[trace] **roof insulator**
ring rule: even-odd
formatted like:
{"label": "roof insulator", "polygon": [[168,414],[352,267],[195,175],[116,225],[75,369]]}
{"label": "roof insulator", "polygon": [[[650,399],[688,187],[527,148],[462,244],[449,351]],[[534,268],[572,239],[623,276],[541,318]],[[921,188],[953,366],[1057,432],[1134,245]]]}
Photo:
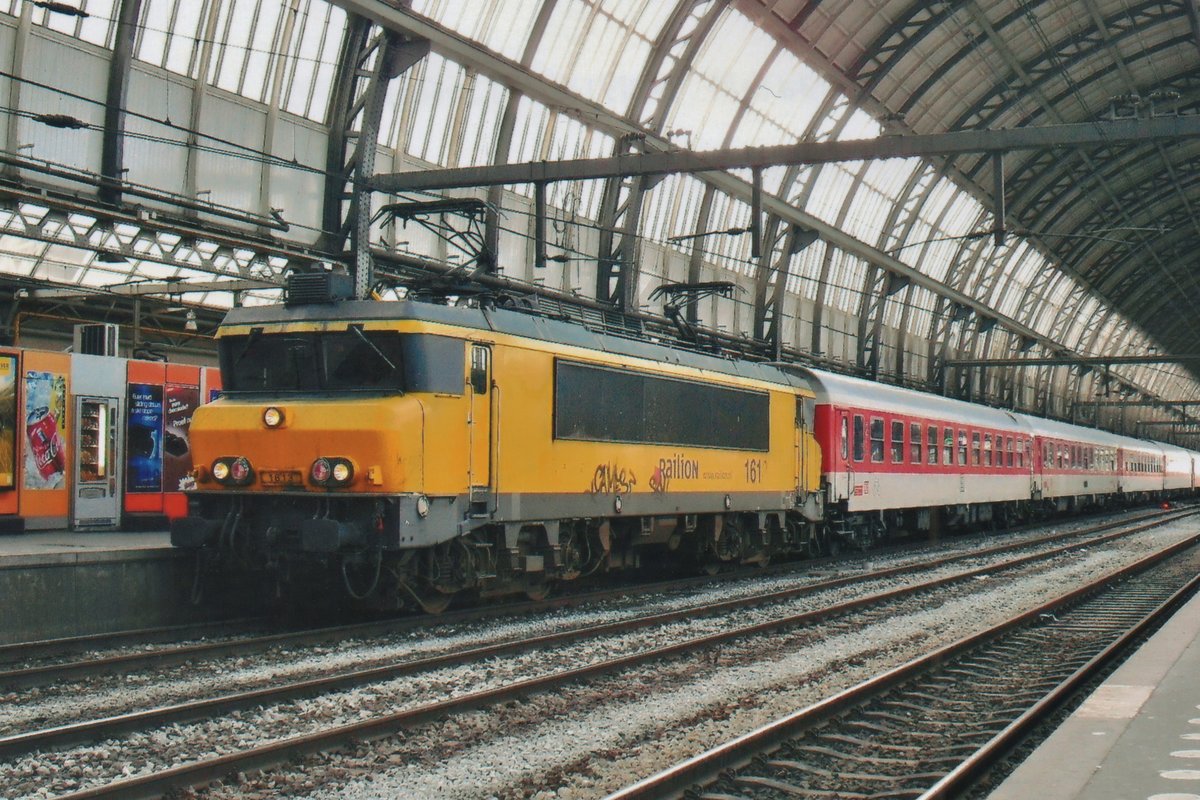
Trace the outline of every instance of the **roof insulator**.
{"label": "roof insulator", "polygon": [[52,12],[83,18],[90,17],[89,13],[80,8],[52,0],[35,0],[34,5]]}
{"label": "roof insulator", "polygon": [[65,114],[35,114],[32,118],[33,120],[47,125],[52,127],[68,129],[80,129],[90,127],[87,123],[73,116]]}

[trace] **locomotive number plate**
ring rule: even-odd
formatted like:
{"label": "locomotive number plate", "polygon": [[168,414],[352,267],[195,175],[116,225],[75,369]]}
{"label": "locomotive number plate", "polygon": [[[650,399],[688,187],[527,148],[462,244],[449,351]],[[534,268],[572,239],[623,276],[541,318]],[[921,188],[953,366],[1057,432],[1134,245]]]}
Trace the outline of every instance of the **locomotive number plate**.
{"label": "locomotive number plate", "polygon": [[303,484],[302,472],[294,470],[263,470],[258,474],[264,486],[299,486]]}

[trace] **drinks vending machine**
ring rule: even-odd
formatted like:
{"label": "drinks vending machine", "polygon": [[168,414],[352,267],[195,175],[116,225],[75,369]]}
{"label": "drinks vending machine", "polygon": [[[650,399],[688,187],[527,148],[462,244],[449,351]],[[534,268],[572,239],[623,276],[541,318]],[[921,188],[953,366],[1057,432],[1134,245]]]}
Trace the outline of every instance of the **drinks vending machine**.
{"label": "drinks vending machine", "polygon": [[76,528],[116,527],[120,521],[121,507],[121,475],[119,454],[120,440],[118,433],[120,417],[120,400],[116,398],[92,397],[76,397],[76,411],[78,442],[72,514],[72,526]]}

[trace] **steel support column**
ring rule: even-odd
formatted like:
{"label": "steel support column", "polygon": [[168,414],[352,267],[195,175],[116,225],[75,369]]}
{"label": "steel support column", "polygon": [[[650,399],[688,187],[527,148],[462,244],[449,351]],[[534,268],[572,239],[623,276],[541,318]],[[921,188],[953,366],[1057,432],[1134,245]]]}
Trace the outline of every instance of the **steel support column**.
{"label": "steel support column", "polygon": [[121,0],[107,80],[104,129],[102,144],[99,197],[104,202],[115,205],[121,202],[121,185],[124,179],[124,149],[126,113],[126,101],[138,20],[141,14],[143,0]]}
{"label": "steel support column", "polygon": [[321,249],[336,253],[350,245],[356,297],[367,298],[373,282],[373,264],[370,250],[371,196],[370,180],[373,176],[383,107],[388,87],[393,79],[426,57],[431,49],[428,40],[407,38],[376,26],[370,20],[355,16],[348,21],[330,110],[326,181],[323,204]]}

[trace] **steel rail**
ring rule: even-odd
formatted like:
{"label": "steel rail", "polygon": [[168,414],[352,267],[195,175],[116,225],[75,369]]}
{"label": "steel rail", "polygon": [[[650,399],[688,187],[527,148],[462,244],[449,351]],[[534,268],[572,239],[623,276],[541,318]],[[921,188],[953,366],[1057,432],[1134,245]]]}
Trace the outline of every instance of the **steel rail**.
{"label": "steel rail", "polygon": [[[1136,561],[1132,564],[1064,594],[996,625],[893,668],[824,700],[797,711],[609,795],[604,800],[658,800],[681,797],[689,788],[710,783],[726,770],[737,770],[751,763],[755,757],[799,733],[854,707],[892,687],[925,672],[975,647],[1040,617],[1075,603],[1125,578],[1143,571],[1200,544],[1200,535],[1196,535]],[[977,764],[964,771],[965,775],[973,774]]]}
{"label": "steel rail", "polygon": [[[221,658],[259,651],[278,645],[297,646],[342,641],[351,637],[396,634],[511,614],[527,614],[543,610],[565,608],[622,596],[631,588],[641,591],[669,591],[705,584],[714,580],[735,579],[745,574],[731,574],[727,576],[694,577],[651,584],[642,584],[580,593],[541,601],[459,611],[433,618],[422,616],[271,634],[249,638],[204,642],[163,649],[126,653],[105,657],[0,671],[0,686],[11,690],[44,686],[57,682],[147,668],[163,668],[188,662],[197,658]],[[1158,511],[1124,520],[1109,521],[1077,531],[1053,534],[1022,542],[1011,543],[930,562],[930,569],[963,559],[996,554],[1061,539],[1077,537],[1148,519],[1170,519],[1190,513],[1186,510],[1165,512]],[[863,579],[861,574],[784,591],[808,592],[832,588]],[[815,561],[798,562],[800,569],[811,569]],[[877,577],[888,577],[887,569],[873,573]],[[796,565],[783,566],[782,572],[791,571]],[[896,567],[891,570],[906,571],[911,567]],[[764,575],[760,568],[751,574]]]}
{"label": "steel rail", "polygon": [[1034,728],[1045,721],[1075,695],[1102,670],[1122,656],[1146,634],[1176,610],[1200,588],[1200,573],[1166,600],[1049,692],[1041,699],[921,795],[918,800],[943,800],[960,796],[975,780],[1002,759],[1012,747]]}
{"label": "steel rail", "polygon": [[77,654],[84,651],[110,649],[126,646],[140,646],[192,639],[201,639],[208,635],[223,635],[252,632],[257,627],[261,628],[269,623],[268,619],[251,617],[187,624],[116,631],[58,638],[0,644],[0,664]]}
{"label": "steel rail", "polygon": [[[0,758],[91,742],[161,725],[188,722],[238,710],[315,695],[495,657],[506,656],[541,647],[559,646],[615,633],[621,633],[754,606],[767,605],[842,586],[929,570],[992,553],[974,553],[951,556],[919,564],[887,568],[782,590],[561,631],[513,641],[508,641],[262,688],[253,689],[0,737]],[[954,575],[879,593],[722,634],[724,639],[817,621],[981,575],[1000,571],[1138,533],[1180,517],[1197,514],[1199,509],[1083,541],[1074,541],[1062,546]],[[1014,543],[992,549],[1001,552],[1023,546]]]}
{"label": "steel rail", "polygon": [[[967,580],[983,574],[994,573],[1151,528],[1165,523],[1158,521],[1084,542],[1079,542],[911,586],[894,589],[813,610],[722,631],[580,667],[576,667],[469,694],[262,745],[236,753],[198,761],[66,795],[71,800],[106,797],[153,797],[183,785],[195,786],[236,771],[264,769],[305,754],[331,749],[352,740],[376,738],[420,723],[610,673],[702,649],[736,639],[810,623]],[[6,754],[59,743],[53,737],[72,734],[63,728],[20,735],[0,741]],[[623,622],[594,626],[598,629],[627,629]],[[1200,542],[1200,534],[1182,543],[1188,546]],[[554,634],[527,642],[544,644]],[[472,652],[470,660],[486,657]],[[102,724],[121,724],[110,721],[98,721]]]}

